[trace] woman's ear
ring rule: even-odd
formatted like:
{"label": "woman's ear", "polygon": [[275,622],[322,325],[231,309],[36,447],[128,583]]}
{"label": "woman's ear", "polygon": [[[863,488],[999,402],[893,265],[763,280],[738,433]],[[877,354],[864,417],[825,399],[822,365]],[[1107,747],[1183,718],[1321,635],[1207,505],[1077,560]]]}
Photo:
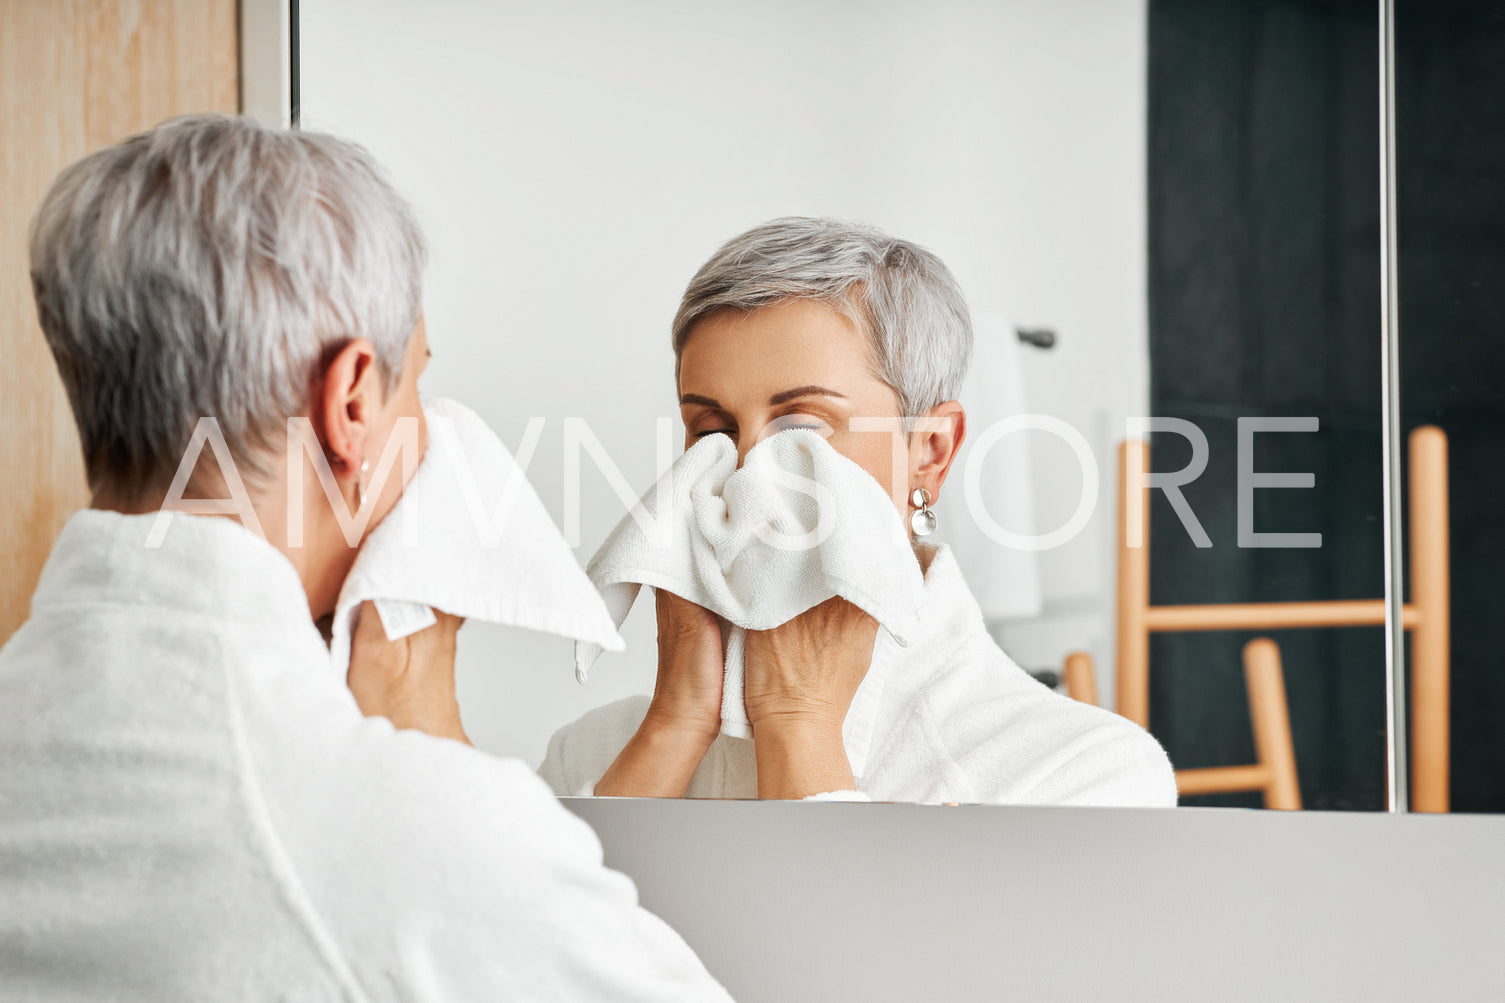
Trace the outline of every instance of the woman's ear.
{"label": "woman's ear", "polygon": [[966,415],[961,405],[954,400],[942,403],[914,422],[914,429],[910,436],[910,488],[926,488],[933,504],[939,500],[942,486],[966,435]]}
{"label": "woman's ear", "polygon": [[352,475],[358,472],[365,457],[364,451],[371,432],[371,423],[382,401],[374,347],[367,339],[357,338],[348,343],[335,354],[324,371],[321,385],[315,393],[312,410],[323,427],[324,441],[333,460],[336,475]]}

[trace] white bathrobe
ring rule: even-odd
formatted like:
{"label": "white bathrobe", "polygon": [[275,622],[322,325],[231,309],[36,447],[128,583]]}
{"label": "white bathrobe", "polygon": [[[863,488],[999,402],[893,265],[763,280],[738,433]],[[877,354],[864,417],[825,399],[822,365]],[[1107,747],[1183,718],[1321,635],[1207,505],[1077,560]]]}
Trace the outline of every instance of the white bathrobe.
{"label": "white bathrobe", "polygon": [[[1176,805],[1174,774],[1163,750],[1148,733],[1121,716],[1059,695],[1030,677],[995,644],[949,548],[931,549],[918,640],[903,649],[880,627],[870,670],[856,692],[843,729],[844,746],[860,793],[876,801],[957,802],[1145,807]],[[633,696],[596,709],[552,736],[540,773],[559,794],[588,795],[641,724],[650,698]],[[756,798],[757,786],[754,740],[722,735],[717,738],[695,773],[688,792],[691,797]]]}
{"label": "white bathrobe", "polygon": [[153,517],[84,511],[69,521],[46,566],[28,621],[0,652],[0,998],[22,1000],[332,1000],[673,999],[726,997],[677,934],[640,907],[629,879],[603,867],[600,842],[525,765],[362,716],[349,692],[332,675],[296,572],[280,552],[225,518],[176,516],[160,550],[143,546]]}

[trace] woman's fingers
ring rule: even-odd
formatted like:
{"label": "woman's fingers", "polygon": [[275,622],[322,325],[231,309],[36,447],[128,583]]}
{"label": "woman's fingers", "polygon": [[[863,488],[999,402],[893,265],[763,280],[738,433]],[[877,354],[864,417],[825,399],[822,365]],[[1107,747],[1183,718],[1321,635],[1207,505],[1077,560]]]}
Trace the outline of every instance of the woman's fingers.
{"label": "woman's fingers", "polygon": [[454,683],[454,664],[458,630],[465,620],[435,609],[436,623],[401,639],[388,640],[374,603],[363,602],[353,634],[350,666],[346,680],[363,714],[388,718],[397,727],[421,730],[430,734],[468,742],[461,725]]}
{"label": "woman's fingers", "polygon": [[692,641],[704,640],[711,631],[719,632],[714,614],[689,600],[662,589],[655,589],[655,608],[660,632],[671,631]]}

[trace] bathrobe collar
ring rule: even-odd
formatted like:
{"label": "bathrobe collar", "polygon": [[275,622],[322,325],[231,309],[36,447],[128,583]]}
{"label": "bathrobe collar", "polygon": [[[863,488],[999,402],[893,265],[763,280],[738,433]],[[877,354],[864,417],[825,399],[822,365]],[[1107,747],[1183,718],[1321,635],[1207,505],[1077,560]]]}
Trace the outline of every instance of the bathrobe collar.
{"label": "bathrobe collar", "polygon": [[32,601],[33,618],[87,604],[137,606],[178,611],[272,626],[283,632],[306,629],[312,639],[318,640],[301,581],[285,554],[229,518],[174,513],[159,547],[148,547],[146,542],[158,514],[129,515],[86,508],[69,519],[51,553]]}
{"label": "bathrobe collar", "polygon": [[957,637],[984,623],[980,607],[966,582],[954,552],[948,543],[938,547],[925,573],[925,603],[921,613],[921,628],[917,642],[912,648],[936,644],[951,636]]}

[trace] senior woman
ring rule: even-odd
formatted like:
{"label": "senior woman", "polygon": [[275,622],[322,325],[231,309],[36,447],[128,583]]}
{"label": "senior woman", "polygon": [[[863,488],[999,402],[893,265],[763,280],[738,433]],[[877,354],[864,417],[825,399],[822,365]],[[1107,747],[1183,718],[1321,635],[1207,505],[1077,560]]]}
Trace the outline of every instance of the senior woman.
{"label": "senior woman", "polygon": [[[1020,669],[994,643],[950,549],[911,539],[925,581],[920,636],[878,672],[874,649],[880,625],[854,605],[835,597],[773,630],[747,632],[744,656],[744,697],[752,738],[718,736],[724,659],[715,616],[684,599],[657,589],[658,676],[653,697],[628,698],[590,713],[553,736],[541,773],[560,794],[794,798],[843,794],[882,800],[1140,806],[1174,806],[1176,794],[1170,763],[1155,740],[1127,719],[1055,694]],[[740,461],[759,440],[789,427],[813,428],[884,487],[906,524],[925,524],[913,514],[937,503],[966,431],[966,413],[955,399],[967,370],[973,334],[962,294],[944,263],[925,249],[866,227],[827,219],[785,218],[756,227],[724,244],[690,281],[672,326],[679,400],[687,444],[720,433],[734,439]]]}
{"label": "senior woman", "polygon": [[[276,999],[725,998],[681,939],[637,905],[631,883],[602,867],[599,842],[522,763],[489,758],[460,741],[395,727],[388,719],[461,739],[453,692],[454,618],[397,643],[387,643],[374,615],[361,618],[348,688],[336,677],[314,620],[330,612],[362,537],[401,496],[402,477],[381,478],[383,456],[406,423],[408,448],[423,449],[417,384],[429,351],[419,308],[423,245],[412,214],[364,150],[326,135],[268,129],[238,118],[197,117],[175,120],[76,162],[54,182],[33,224],[30,265],[40,322],[72,404],[94,502],[68,521],[47,563],[27,621],[0,652],[0,968],[7,998]],[[317,441],[289,434],[294,417]]]}

